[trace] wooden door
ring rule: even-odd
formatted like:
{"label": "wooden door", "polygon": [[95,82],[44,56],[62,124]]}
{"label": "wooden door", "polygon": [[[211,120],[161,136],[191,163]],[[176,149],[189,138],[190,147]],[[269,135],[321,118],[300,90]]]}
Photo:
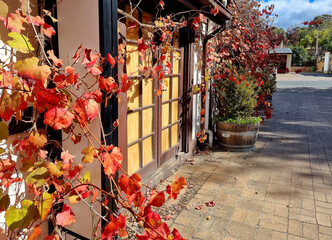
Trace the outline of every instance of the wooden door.
{"label": "wooden door", "polygon": [[[164,82],[165,89],[159,97],[155,94],[159,88],[159,81],[155,79],[145,77],[138,72],[138,65],[147,64],[152,65],[154,53],[147,50],[147,61],[142,62],[138,49],[138,40],[147,33],[148,29],[142,30],[138,26],[128,29],[123,26],[118,28],[126,46],[127,58],[124,70],[131,82],[131,86],[125,94],[121,94],[119,101],[119,117],[120,121],[119,132],[119,143],[124,155],[124,169],[130,174],[138,172],[144,177],[151,173],[151,171],[159,166],[168,159],[174,156],[179,149],[180,143],[181,103],[180,103],[182,88],[182,52],[179,46],[179,36],[175,36],[174,44],[170,52],[170,56],[172,67],[171,73],[165,75]],[[139,13],[138,11],[133,14],[140,21],[144,22],[152,19],[152,15],[144,12]],[[122,25],[128,25],[128,21],[127,23]]]}
{"label": "wooden door", "polygon": [[158,149],[159,159],[159,163],[162,164],[167,160],[172,157],[178,152],[180,151],[181,135],[182,132],[180,128],[181,127],[182,105],[181,98],[182,100],[182,90],[183,76],[182,72],[183,64],[183,51],[179,47],[179,35],[175,34],[173,42],[173,47],[171,50],[170,55],[172,67],[172,70],[170,74],[165,75],[164,82],[165,88],[162,94],[159,98],[159,104],[161,111],[159,111],[159,119],[158,123],[159,127],[159,144]]}

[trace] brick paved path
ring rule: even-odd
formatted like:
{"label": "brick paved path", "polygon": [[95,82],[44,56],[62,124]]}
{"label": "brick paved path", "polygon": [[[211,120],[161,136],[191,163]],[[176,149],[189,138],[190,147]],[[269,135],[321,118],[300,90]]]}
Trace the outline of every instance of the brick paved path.
{"label": "brick paved path", "polygon": [[[179,205],[183,204],[183,209],[172,213],[172,219],[168,221],[171,227],[176,227],[187,239],[260,239],[265,240],[274,239],[278,240],[287,239],[318,239],[323,240],[332,239],[331,217],[332,213],[332,178],[331,174],[332,162],[332,89],[321,90],[297,88],[292,90],[286,89],[281,90],[273,96],[274,114],[273,119],[267,121],[261,128],[256,152],[238,153],[215,152],[209,156],[201,156],[195,157],[195,165],[185,164],[174,174],[187,177],[190,187],[182,197],[174,202]],[[216,205],[208,208],[204,203],[215,200]],[[193,192],[194,197],[186,201],[185,196]],[[173,179],[173,175],[162,184],[166,185]],[[203,207],[200,211],[194,208],[203,203]]]}

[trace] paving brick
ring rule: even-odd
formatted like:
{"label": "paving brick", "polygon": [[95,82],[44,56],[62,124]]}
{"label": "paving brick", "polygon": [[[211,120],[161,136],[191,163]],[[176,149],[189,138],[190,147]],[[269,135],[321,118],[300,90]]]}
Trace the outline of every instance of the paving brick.
{"label": "paving brick", "polygon": [[303,223],[303,237],[310,239],[318,239],[318,226],[314,224]]}
{"label": "paving brick", "polygon": [[306,199],[302,199],[302,207],[305,209],[311,210],[315,210],[315,205],[313,200]]}
{"label": "paving brick", "polygon": [[170,226],[171,229],[176,228],[179,232],[183,238],[187,239],[191,239],[194,234],[194,233],[197,229],[197,228],[190,226],[186,226],[178,224],[174,224]]}
{"label": "paving brick", "polygon": [[226,236],[227,237],[223,237],[222,240],[237,240],[237,238]]}
{"label": "paving brick", "polygon": [[295,235],[302,236],[302,222],[290,219],[289,222],[288,229],[288,233]]}
{"label": "paving brick", "polygon": [[261,216],[260,222],[260,226],[274,230],[282,232],[287,232],[287,218],[276,216],[271,214],[267,214],[263,213]]}
{"label": "paving brick", "polygon": [[324,234],[331,235],[332,235],[332,228],[330,227],[322,226],[317,227],[319,228],[319,232]]}
{"label": "paving brick", "polygon": [[[227,234],[230,236],[245,240],[254,239],[255,233],[255,227],[250,226],[233,221],[232,221],[227,229]],[[216,238],[211,238],[214,239],[218,239]]]}
{"label": "paving brick", "polygon": [[317,212],[324,213],[332,215],[332,209],[328,208],[319,207],[315,206],[317,207],[315,208]]}
{"label": "paving brick", "polygon": [[183,210],[180,215],[175,219],[174,223],[188,226],[192,226],[197,227],[204,218],[205,217],[200,217],[197,213],[187,210]]}
{"label": "paving brick", "polygon": [[289,211],[292,213],[294,213],[307,216],[314,217],[315,217],[315,211],[313,211],[301,208],[291,207],[290,206]]}
{"label": "paving brick", "polygon": [[302,215],[294,213],[289,213],[289,219],[297,220],[303,222],[314,224],[316,224],[316,218],[307,216],[306,215]]}
{"label": "paving brick", "polygon": [[287,237],[286,233],[276,232],[277,231],[272,231],[272,235],[271,240],[286,240],[287,238]]}
{"label": "paving brick", "polygon": [[318,207],[326,208],[331,209],[332,209],[332,203],[317,201],[315,201],[315,205]]}
{"label": "paving brick", "polygon": [[331,236],[329,235],[319,233],[319,240],[331,240]]}
{"label": "paving brick", "polygon": [[267,228],[261,227],[260,226],[257,230],[255,239],[258,240],[263,240],[270,239],[272,238],[272,234],[273,230]]}
{"label": "paving brick", "polygon": [[331,220],[329,215],[327,214],[317,212],[316,215],[317,221],[319,225],[322,225],[326,226],[331,227]]}
{"label": "paving brick", "polygon": [[263,201],[249,198],[243,197],[238,201],[238,207],[249,209],[255,211],[261,211],[264,203]]}
{"label": "paving brick", "polygon": [[302,237],[297,236],[293,235],[288,235],[288,240],[304,240],[304,238]]}

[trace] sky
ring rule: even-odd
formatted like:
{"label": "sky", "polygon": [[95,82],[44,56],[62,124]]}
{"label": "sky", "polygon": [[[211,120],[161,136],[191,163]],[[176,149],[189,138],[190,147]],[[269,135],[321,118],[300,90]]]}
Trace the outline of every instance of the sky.
{"label": "sky", "polygon": [[274,9],[274,13],[279,15],[274,25],[278,27],[281,27],[287,30],[287,28],[292,28],[292,26],[304,26],[300,23],[307,21],[313,20],[315,16],[324,14],[328,14],[332,15],[332,0],[264,0],[263,6],[268,5],[274,4],[275,8]]}

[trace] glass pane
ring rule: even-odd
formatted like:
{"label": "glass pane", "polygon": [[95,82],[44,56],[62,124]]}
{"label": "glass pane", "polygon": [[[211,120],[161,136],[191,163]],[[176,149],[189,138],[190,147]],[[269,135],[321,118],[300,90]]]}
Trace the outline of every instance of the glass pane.
{"label": "glass pane", "polygon": [[168,125],[169,123],[169,114],[170,110],[169,108],[170,104],[168,102],[167,104],[163,104],[162,107],[162,127],[164,127]]}
{"label": "glass pane", "polygon": [[176,145],[178,142],[178,136],[179,138],[178,133],[178,125],[176,124],[177,125],[173,125],[172,128],[172,147]]}
{"label": "glass pane", "polygon": [[128,89],[127,94],[127,108],[128,110],[132,110],[138,108],[139,106],[139,82],[138,80],[134,80],[130,88]]}
{"label": "glass pane", "polygon": [[173,74],[177,74],[181,73],[179,71],[180,58],[181,56],[180,52],[176,51],[174,51],[173,54]]}
{"label": "glass pane", "polygon": [[178,98],[179,96],[179,77],[173,77],[172,84],[172,96],[173,100],[174,98]]}
{"label": "glass pane", "polygon": [[153,142],[152,138],[154,137],[150,137],[144,140],[143,141],[143,166],[144,166],[149,163],[153,160]]}
{"label": "glass pane", "polygon": [[169,128],[168,128],[162,131],[162,152],[164,152],[168,150],[169,148]]}
{"label": "glass pane", "polygon": [[170,90],[169,84],[170,84],[169,80],[171,79],[167,78],[164,78],[164,86],[162,94],[162,101],[166,101],[170,99],[170,93],[169,88]]}
{"label": "glass pane", "polygon": [[143,110],[143,137],[153,132],[153,108],[148,108],[150,109]]}
{"label": "glass pane", "polygon": [[139,58],[138,48],[136,44],[127,44],[127,59],[126,63],[127,67],[127,72],[129,76],[132,75],[138,75],[138,74]]}
{"label": "glass pane", "polygon": [[139,157],[140,150],[139,143],[136,144],[128,148],[128,173],[129,175],[132,174],[138,170],[139,170],[140,166],[140,155]]}
{"label": "glass pane", "polygon": [[146,79],[142,80],[142,94],[143,92],[142,101],[143,107],[149,105],[153,104],[153,98],[154,94],[153,89],[153,81],[150,77],[150,79]]}
{"label": "glass pane", "polygon": [[172,123],[173,123],[177,121],[178,121],[179,117],[178,110],[178,101],[174,101],[173,103],[172,101]]}
{"label": "glass pane", "polygon": [[138,139],[139,139],[140,120],[139,116],[139,112],[134,112],[136,113],[129,113],[127,117],[127,134],[128,144]]}

